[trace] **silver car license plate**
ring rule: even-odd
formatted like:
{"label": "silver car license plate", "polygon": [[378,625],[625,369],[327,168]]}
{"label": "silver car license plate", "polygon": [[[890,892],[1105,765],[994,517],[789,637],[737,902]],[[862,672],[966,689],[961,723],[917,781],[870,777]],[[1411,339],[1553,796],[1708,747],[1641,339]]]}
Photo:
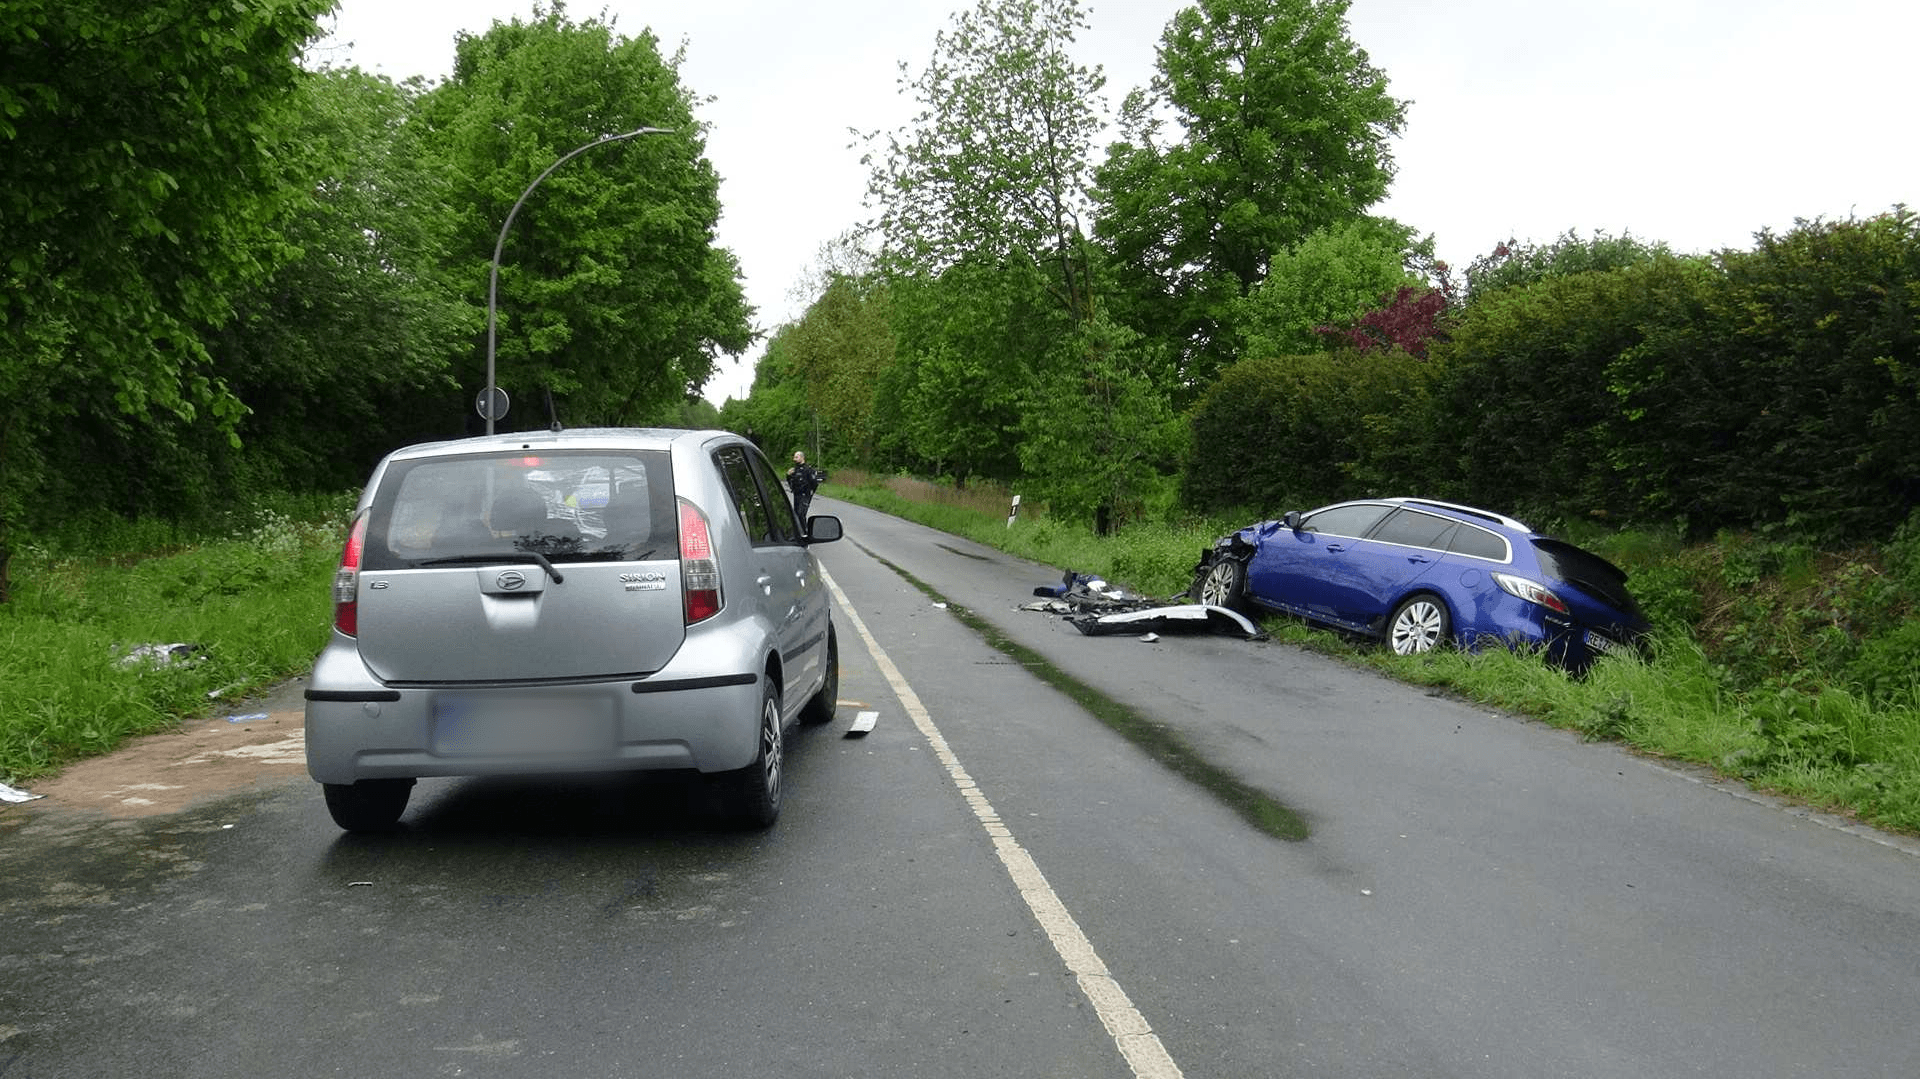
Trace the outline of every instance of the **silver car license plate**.
{"label": "silver car license plate", "polygon": [[575,756],[610,751],[615,741],[612,703],[605,698],[581,696],[491,696],[481,697],[442,696],[436,699],[433,722],[433,753],[444,755]]}

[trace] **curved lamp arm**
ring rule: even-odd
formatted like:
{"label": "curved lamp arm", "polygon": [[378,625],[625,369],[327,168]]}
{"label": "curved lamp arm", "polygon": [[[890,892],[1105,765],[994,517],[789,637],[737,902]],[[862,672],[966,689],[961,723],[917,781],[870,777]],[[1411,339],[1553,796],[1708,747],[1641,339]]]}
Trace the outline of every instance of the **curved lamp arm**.
{"label": "curved lamp arm", "polygon": [[[501,227],[493,253],[489,276],[487,320],[487,364],[485,392],[491,393],[495,385],[496,367],[496,330],[497,280],[505,238],[519,210],[538,185],[563,164],[586,151],[605,144],[648,134],[671,134],[673,129],[642,127],[632,131],[605,136],[575,148],[553,162],[530,183],[513,205]],[[494,434],[494,417],[489,414],[486,418],[486,434]]]}

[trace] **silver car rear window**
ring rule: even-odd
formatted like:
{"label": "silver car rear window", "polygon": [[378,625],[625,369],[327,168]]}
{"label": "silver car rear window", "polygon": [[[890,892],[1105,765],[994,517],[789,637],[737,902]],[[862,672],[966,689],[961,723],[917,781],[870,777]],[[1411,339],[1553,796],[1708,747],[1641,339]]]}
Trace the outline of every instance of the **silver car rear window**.
{"label": "silver car rear window", "polygon": [[371,507],[364,559],[366,569],[397,569],[447,559],[533,551],[555,561],[626,561],[676,557],[677,522],[668,451],[562,451],[430,458],[394,463],[386,472]]}

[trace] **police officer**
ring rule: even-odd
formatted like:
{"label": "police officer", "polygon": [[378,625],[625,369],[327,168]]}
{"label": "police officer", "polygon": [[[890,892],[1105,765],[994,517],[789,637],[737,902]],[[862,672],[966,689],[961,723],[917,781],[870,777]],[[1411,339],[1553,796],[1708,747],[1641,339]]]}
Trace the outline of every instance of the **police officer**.
{"label": "police officer", "polygon": [[804,452],[796,451],[793,456],[793,465],[786,474],[787,485],[793,497],[795,511],[804,530],[807,517],[807,512],[812,496],[825,476],[822,472],[807,465]]}

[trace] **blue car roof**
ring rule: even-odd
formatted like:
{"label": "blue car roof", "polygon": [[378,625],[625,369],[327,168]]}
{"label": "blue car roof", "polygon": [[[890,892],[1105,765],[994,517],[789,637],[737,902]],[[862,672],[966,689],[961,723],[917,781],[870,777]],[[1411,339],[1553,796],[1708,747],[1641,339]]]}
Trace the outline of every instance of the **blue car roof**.
{"label": "blue car roof", "polygon": [[1473,519],[1483,524],[1493,524],[1531,536],[1535,533],[1528,525],[1510,517],[1489,510],[1436,500],[1407,497],[1391,497],[1379,501],[1401,506],[1411,506],[1429,510],[1437,510],[1460,519]]}

